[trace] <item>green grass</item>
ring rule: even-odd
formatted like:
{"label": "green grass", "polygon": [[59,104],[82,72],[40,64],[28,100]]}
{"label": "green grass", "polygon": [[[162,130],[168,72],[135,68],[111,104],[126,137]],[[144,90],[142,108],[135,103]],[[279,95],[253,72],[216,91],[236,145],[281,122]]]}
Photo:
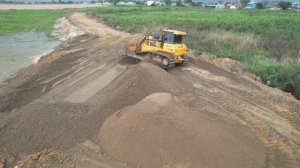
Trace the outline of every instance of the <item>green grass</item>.
{"label": "green grass", "polygon": [[290,30],[300,30],[299,23],[300,19],[298,13],[296,13],[281,11],[237,10],[206,10],[194,8],[181,8],[159,7],[109,7],[105,8],[92,9],[97,14],[106,14],[101,17],[107,20],[125,26],[130,26],[126,28],[134,29],[140,29],[136,23],[145,24],[149,25],[154,23],[163,24],[169,24],[182,26],[182,24],[193,26],[200,30],[203,29],[215,29],[217,26],[223,29],[243,32],[245,31],[254,32],[258,34],[264,35],[270,32],[279,32],[297,35],[300,32],[295,32]]}
{"label": "green grass", "polygon": [[10,10],[6,11],[0,11],[0,36],[21,32],[33,31],[33,30],[46,33],[49,35],[52,30],[56,19],[60,17],[62,17],[66,14],[66,10]]}
{"label": "green grass", "polygon": [[145,34],[154,32],[158,33],[164,28],[176,29],[180,30],[187,31],[188,35],[185,41],[191,49],[201,52],[205,52],[218,57],[228,57],[240,61],[248,71],[257,75],[266,83],[270,83],[270,85],[292,93],[300,100],[300,66],[299,62],[300,58],[300,14],[286,11],[248,10],[212,10],[192,8],[151,7],[106,7],[104,8],[97,8],[89,10],[95,14],[94,15],[111,24],[116,26],[120,26],[130,32],[140,32]]}

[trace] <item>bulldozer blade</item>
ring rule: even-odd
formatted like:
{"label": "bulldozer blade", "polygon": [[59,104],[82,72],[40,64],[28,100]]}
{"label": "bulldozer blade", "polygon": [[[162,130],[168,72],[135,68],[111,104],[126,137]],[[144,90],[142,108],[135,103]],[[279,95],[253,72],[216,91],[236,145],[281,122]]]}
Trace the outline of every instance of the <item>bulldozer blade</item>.
{"label": "bulldozer blade", "polygon": [[126,53],[126,56],[129,57],[134,58],[139,60],[143,60],[143,57],[140,56],[133,53]]}

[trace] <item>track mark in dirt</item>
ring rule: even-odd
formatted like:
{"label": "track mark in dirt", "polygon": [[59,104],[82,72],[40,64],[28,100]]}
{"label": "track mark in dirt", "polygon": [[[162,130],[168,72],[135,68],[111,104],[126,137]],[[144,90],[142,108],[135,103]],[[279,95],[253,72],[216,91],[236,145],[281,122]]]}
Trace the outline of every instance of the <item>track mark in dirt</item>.
{"label": "track mark in dirt", "polygon": [[105,67],[105,63],[100,66],[94,69],[89,72],[84,74],[80,77],[74,81],[69,84],[68,87],[70,87],[74,85],[74,84],[79,82],[80,81],[85,79],[83,78],[85,78],[99,70],[103,69]]}
{"label": "track mark in dirt", "polygon": [[105,73],[84,86],[85,87],[83,87],[76,91],[64,100],[75,103],[80,103],[84,102],[90,98],[105,87],[106,86],[117,77],[125,70],[125,67],[120,65],[117,65],[117,66],[109,70]]}

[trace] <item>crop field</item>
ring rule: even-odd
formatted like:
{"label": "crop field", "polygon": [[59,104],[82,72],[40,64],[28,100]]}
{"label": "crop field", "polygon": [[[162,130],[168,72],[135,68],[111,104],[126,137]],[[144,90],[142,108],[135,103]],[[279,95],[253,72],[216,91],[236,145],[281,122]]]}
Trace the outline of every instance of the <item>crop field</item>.
{"label": "crop field", "polygon": [[119,26],[129,32],[158,33],[164,28],[176,29],[180,30],[187,31],[188,36],[185,40],[189,47],[194,50],[216,57],[228,57],[240,61],[248,71],[261,77],[262,81],[270,85],[292,93],[298,98],[300,98],[300,27],[300,14],[286,11],[246,10],[211,10],[195,8],[148,7],[106,7],[104,8],[95,8],[90,10],[94,15],[115,26]]}

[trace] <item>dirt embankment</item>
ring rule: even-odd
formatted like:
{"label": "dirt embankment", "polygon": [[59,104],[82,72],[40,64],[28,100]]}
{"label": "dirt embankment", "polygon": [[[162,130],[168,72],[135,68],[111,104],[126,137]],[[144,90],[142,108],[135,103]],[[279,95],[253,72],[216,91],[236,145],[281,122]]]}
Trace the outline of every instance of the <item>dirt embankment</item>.
{"label": "dirt embankment", "polygon": [[89,34],[67,41],[60,45],[57,50],[45,57],[38,63],[22,70],[12,78],[2,83],[0,87],[0,161],[6,167],[17,165],[21,167],[139,167],[176,167],[180,168],[197,167],[270,167],[285,168],[300,167],[300,120],[299,115],[300,103],[291,96],[277,89],[270,88],[244,76],[239,72],[223,66],[218,67],[216,61],[205,59],[198,55],[193,55],[189,65],[175,68],[165,71],[152,64],[123,58],[125,46],[140,39],[140,35],[133,35],[112,29],[84,14],[74,13],[69,18],[70,22]]}

